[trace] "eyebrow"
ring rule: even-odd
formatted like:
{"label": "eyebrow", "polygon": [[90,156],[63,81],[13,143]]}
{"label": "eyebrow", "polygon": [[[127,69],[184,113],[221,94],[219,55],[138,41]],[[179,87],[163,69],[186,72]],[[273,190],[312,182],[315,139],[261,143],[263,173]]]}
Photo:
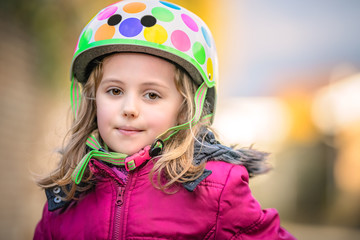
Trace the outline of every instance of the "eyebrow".
{"label": "eyebrow", "polygon": [[[142,86],[150,86],[148,87],[154,86],[159,87],[165,89],[169,89],[169,87],[163,84],[157,82],[151,81],[150,82],[146,82],[139,84]],[[105,79],[101,80],[100,84],[112,83],[116,83],[125,84],[125,85],[127,84],[123,81],[118,79],[108,78],[109,79]]]}
{"label": "eyebrow", "polygon": [[106,78],[108,79],[101,79],[100,84],[105,83],[112,83],[110,82],[119,83],[125,83],[123,81],[116,79],[110,78]]}
{"label": "eyebrow", "polygon": [[154,86],[166,89],[169,89],[169,87],[163,84],[155,82],[145,82],[141,84],[141,85],[145,86],[150,86],[148,87]]}

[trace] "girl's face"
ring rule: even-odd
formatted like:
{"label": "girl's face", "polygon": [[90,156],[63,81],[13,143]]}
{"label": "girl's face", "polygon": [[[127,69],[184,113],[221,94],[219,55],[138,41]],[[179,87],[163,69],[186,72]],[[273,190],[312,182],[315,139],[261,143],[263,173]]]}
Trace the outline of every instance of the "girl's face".
{"label": "girl's face", "polygon": [[152,144],[156,137],[163,133],[171,127],[177,125],[177,118],[183,98],[176,88],[175,81],[175,66],[167,61],[154,56],[138,53],[119,53],[106,58],[103,63],[103,76],[96,92],[97,119],[98,129],[101,137],[112,151],[123,153],[131,155],[137,152],[146,146]]}

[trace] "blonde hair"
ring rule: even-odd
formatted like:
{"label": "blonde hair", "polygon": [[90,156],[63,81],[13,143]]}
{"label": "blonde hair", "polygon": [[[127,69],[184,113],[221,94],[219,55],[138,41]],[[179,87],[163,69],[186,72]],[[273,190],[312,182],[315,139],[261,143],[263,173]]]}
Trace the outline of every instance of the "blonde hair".
{"label": "blonde hair", "polygon": [[[86,141],[89,135],[97,131],[96,112],[96,104],[95,100],[96,92],[102,78],[103,70],[103,62],[106,58],[97,62],[82,90],[82,100],[77,114],[77,118],[73,120],[72,126],[64,140],[60,161],[56,169],[49,175],[37,181],[37,183],[40,187],[47,188],[55,186],[72,186],[64,190],[67,195],[66,199],[75,199],[75,192],[83,192],[89,190],[94,184],[92,180],[92,174],[89,168],[86,169],[80,185],[76,185],[71,179],[72,174],[77,165],[86,153]],[[203,173],[205,164],[193,165],[193,150],[194,142],[201,128],[207,125],[206,122],[199,121],[199,123],[186,129],[181,130],[164,143],[164,150],[161,156],[158,156],[154,162],[154,166],[150,173],[150,178],[154,186],[160,190],[164,191],[176,183],[182,183],[195,180]],[[185,71],[179,66],[175,65],[175,82],[177,89],[183,97],[183,102],[178,115],[179,124],[189,122],[192,118],[195,112],[194,97],[197,87]],[[206,103],[203,109],[203,117],[209,113],[209,108]],[[102,138],[98,135],[99,141],[103,144]],[[163,180],[165,176],[166,181]]]}

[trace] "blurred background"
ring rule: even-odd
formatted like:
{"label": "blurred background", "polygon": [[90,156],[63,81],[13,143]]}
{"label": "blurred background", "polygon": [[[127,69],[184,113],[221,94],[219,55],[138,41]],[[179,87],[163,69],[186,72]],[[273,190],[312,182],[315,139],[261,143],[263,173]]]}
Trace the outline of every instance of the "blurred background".
{"label": "blurred background", "polygon": [[[278,209],[284,227],[300,239],[360,239],[360,30],[360,0],[307,0],[299,1],[277,0],[190,0],[172,0],[198,14],[208,24],[214,35],[219,55],[220,71],[219,98],[214,126],[225,143],[254,148],[271,153],[269,161],[274,169],[268,174],[251,179],[253,194],[265,208],[273,207]],[[69,71],[73,52],[78,37],[85,24],[102,8],[117,1],[73,0],[13,0],[0,2],[0,152],[1,156],[0,183],[0,239],[31,239],[36,225],[40,218],[45,198],[45,193],[34,184],[34,177],[45,174],[54,167],[58,159],[57,151],[69,125]]]}

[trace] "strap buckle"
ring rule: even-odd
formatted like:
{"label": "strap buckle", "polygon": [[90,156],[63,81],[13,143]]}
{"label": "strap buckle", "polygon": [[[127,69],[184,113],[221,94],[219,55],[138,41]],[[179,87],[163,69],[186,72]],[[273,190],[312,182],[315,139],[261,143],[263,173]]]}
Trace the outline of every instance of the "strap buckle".
{"label": "strap buckle", "polygon": [[127,171],[131,171],[142,164],[146,161],[151,159],[152,158],[149,154],[150,147],[149,145],[137,153],[134,154],[125,158],[125,168]]}
{"label": "strap buckle", "polygon": [[160,139],[156,139],[152,145],[151,146],[150,151],[149,149],[149,154],[151,157],[155,157],[161,154],[162,150],[164,146],[164,142]]}

